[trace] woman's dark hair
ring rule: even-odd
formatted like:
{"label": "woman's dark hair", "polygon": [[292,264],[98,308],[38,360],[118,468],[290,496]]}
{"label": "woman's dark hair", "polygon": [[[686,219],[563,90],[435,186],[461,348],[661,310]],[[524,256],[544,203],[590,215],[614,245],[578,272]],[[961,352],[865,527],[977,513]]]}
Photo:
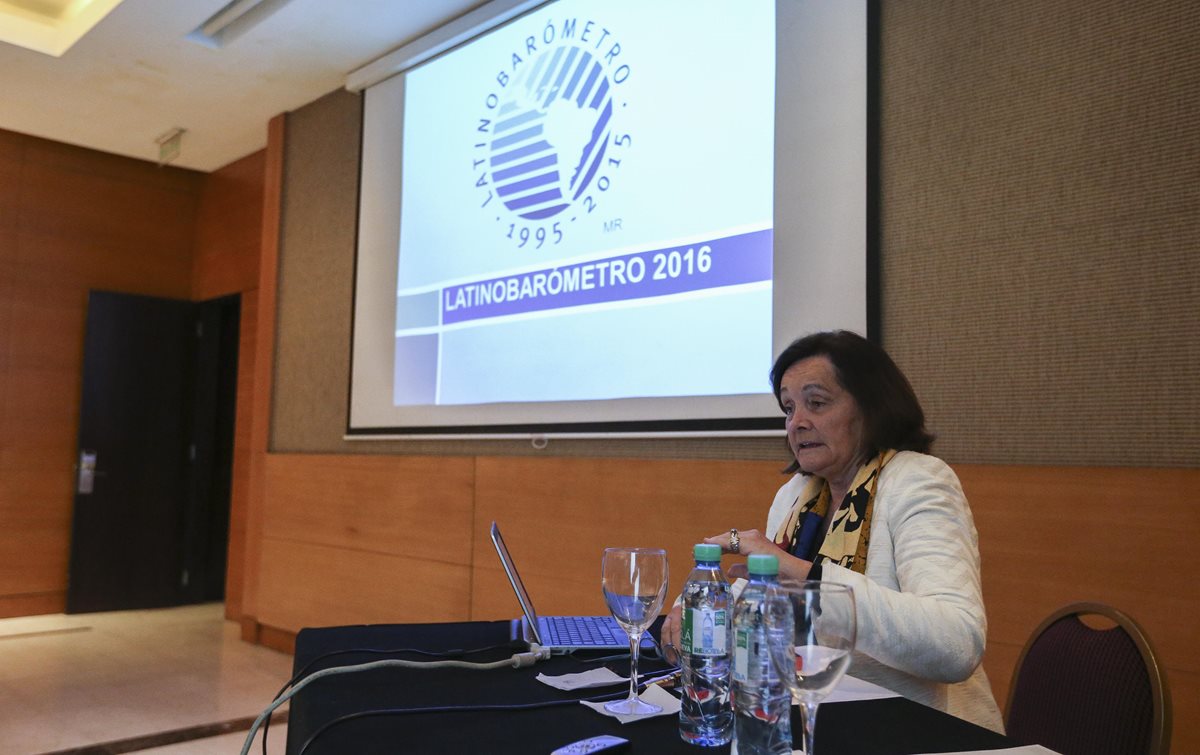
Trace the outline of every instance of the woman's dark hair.
{"label": "woman's dark hair", "polygon": [[[908,380],[890,357],[880,346],[853,332],[840,330],[816,333],[797,339],[781,352],[770,371],[775,398],[780,401],[782,375],[795,363],[812,356],[826,356],[832,363],[837,381],[855,400],[864,420],[862,456],[867,459],[884,449],[909,450],[928,454],[936,437],[926,430],[923,411]],[[786,471],[798,471],[798,464],[793,463]]]}

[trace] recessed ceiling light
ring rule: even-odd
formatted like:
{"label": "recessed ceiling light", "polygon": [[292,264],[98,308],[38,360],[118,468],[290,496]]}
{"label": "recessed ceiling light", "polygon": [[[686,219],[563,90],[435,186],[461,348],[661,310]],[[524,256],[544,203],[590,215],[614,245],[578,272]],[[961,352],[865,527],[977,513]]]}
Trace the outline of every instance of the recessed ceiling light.
{"label": "recessed ceiling light", "polygon": [[56,57],[60,57],[123,0],[0,0],[0,41]]}
{"label": "recessed ceiling light", "polygon": [[188,39],[213,48],[222,47],[248,31],[286,4],[290,0],[232,0],[187,36]]}

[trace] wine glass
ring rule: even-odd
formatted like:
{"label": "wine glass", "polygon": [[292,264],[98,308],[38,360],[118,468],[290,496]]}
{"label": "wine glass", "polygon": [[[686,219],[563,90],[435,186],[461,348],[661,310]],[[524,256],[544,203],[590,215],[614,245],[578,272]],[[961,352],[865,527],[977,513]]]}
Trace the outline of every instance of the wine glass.
{"label": "wine glass", "polygon": [[769,599],[767,622],[772,636],[780,640],[769,644],[771,659],[777,672],[801,706],[804,724],[804,753],[813,755],[815,724],[819,704],[834,688],[849,666],[856,639],[856,611],[852,587],[843,584],[821,581],[783,582]]}
{"label": "wine glass", "polygon": [[666,594],[668,575],[667,555],[665,550],[645,548],[607,548],[604,552],[602,567],[602,589],[607,606],[618,623],[629,634],[631,658],[629,698],[607,703],[604,708],[610,712],[628,715],[643,715],[661,712],[661,707],[642,701],[637,694],[637,672],[641,635],[659,614]]}

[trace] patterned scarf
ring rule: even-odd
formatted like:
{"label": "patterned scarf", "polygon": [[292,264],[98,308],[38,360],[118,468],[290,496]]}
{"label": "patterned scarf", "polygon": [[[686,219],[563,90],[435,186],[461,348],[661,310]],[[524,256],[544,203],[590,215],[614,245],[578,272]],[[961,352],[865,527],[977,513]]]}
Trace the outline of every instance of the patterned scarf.
{"label": "patterned scarf", "polygon": [[[876,484],[880,471],[896,454],[896,450],[885,450],[860,467],[841,506],[836,512],[816,557],[812,559],[815,566],[827,561],[850,569],[859,573],[865,573]],[[811,476],[796,499],[783,525],[774,536],[774,542],[787,552],[805,559],[829,506],[831,495],[829,483],[823,478]]]}

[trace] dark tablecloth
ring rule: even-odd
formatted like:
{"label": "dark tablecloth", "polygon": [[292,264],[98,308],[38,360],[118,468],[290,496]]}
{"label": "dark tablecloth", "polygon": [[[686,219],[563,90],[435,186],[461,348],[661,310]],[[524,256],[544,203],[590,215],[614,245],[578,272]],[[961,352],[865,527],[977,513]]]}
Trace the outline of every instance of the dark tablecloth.
{"label": "dark tablecloth", "polygon": [[[366,753],[548,753],[562,745],[602,733],[630,739],[633,753],[727,753],[730,748],[694,748],[679,739],[676,716],[663,716],[623,725],[576,702],[580,698],[622,690],[607,688],[565,693],[538,682],[535,675],[580,672],[605,664],[621,675],[628,675],[628,659],[596,662],[597,653],[580,653],[573,656],[557,656],[531,668],[482,671],[459,669],[379,669],[318,679],[291,700],[287,752],[291,755]],[[1012,747],[1012,741],[978,726],[902,698],[823,704],[818,717],[816,750],[819,755],[898,755]],[[412,660],[431,660],[411,652],[383,654],[344,651],[415,649],[434,651],[479,648],[510,643],[510,622],[474,622],[466,623],[354,626],[302,630],[296,640],[295,672],[397,657]],[[468,661],[490,661],[509,657],[515,649],[505,647],[463,656]],[[466,706],[525,706],[554,702],[553,706],[524,709],[452,710]],[[793,707],[792,729],[799,748],[802,729],[799,709]],[[639,666],[642,673],[665,669],[665,663],[645,658]]]}

